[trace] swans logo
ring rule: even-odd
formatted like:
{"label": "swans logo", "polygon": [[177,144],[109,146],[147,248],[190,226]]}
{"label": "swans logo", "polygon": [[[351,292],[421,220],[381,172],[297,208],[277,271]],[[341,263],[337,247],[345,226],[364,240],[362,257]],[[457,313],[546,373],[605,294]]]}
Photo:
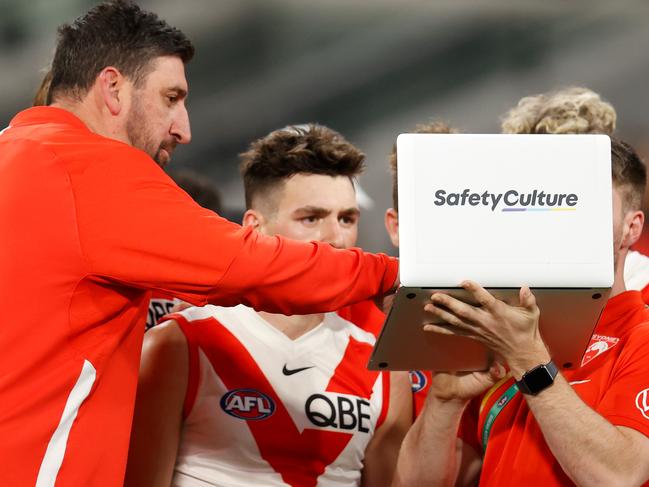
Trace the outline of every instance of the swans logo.
{"label": "swans logo", "polygon": [[254,389],[236,389],[227,392],[222,398],[220,402],[221,407],[225,413],[236,418],[246,420],[262,420],[272,416],[275,411],[275,405],[272,399],[267,395]]}
{"label": "swans logo", "polygon": [[649,389],[645,389],[639,393],[636,397],[636,406],[640,411],[645,418],[649,420]]}
{"label": "swans logo", "polygon": [[536,189],[531,192],[525,193],[513,189],[502,193],[493,193],[486,191],[481,193],[473,192],[468,188],[460,192],[448,192],[442,189],[435,191],[434,196],[434,206],[483,206],[495,211],[499,208],[503,212],[542,211],[575,211],[579,198],[575,193],[549,193]]}
{"label": "swans logo", "polygon": [[619,342],[619,338],[615,337],[611,337],[595,334],[591,339],[589,346],[584,354],[582,361],[581,366],[583,366],[603,353],[607,351],[614,346]]}

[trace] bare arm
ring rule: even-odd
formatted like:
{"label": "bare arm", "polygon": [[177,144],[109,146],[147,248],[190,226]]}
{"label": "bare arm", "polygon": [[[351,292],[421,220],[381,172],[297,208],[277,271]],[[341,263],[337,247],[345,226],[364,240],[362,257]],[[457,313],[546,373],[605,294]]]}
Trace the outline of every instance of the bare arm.
{"label": "bare arm", "polygon": [[457,432],[466,401],[452,401],[448,402],[440,401],[429,394],[423,410],[404,439],[399,456],[394,485],[398,487],[416,485],[439,486],[452,486],[456,482],[458,461],[457,450]]}
{"label": "bare arm", "polygon": [[188,354],[187,343],[184,335],[175,321],[169,321],[151,329],[145,334],[127,468],[125,482],[126,487],[155,487],[170,486],[178,448],[182,423],[182,412],[188,379]]}
{"label": "bare arm", "polygon": [[372,487],[389,486],[395,473],[397,458],[402,441],[412,423],[412,395],[410,381],[407,372],[390,372],[390,397],[387,415],[384,422],[377,430],[366,448],[362,478],[362,485]]}
{"label": "bare arm", "polygon": [[[641,485],[649,479],[649,438],[635,430],[620,426],[615,426],[585,404],[563,377],[559,373],[553,385],[535,396],[525,396],[528,404],[543,433],[547,444],[565,472],[577,485],[586,486],[594,485],[629,486]],[[523,374],[517,369],[515,376]]]}
{"label": "bare arm", "polygon": [[471,399],[490,387],[505,374],[504,368],[496,363],[489,371],[459,374],[443,373],[435,374],[424,408],[405,438],[400,451],[394,485],[396,487],[418,485],[435,486],[474,485],[479,475],[482,462],[481,458],[474,449],[457,438],[458,430],[463,412]]}
{"label": "bare arm", "polygon": [[[649,479],[649,437],[629,428],[615,426],[585,404],[560,374],[555,383],[535,396],[525,395],[526,400],[545,437],[547,444],[567,475],[578,485],[639,485]],[[467,282],[462,285],[472,293],[481,307],[474,307],[442,294],[436,294],[432,296],[433,305],[427,305],[427,311],[483,343],[500,355],[509,366],[512,374],[518,381],[527,370],[550,361],[550,356],[541,338],[538,328],[539,311],[532,293],[526,288],[521,289],[519,306],[510,306],[496,299],[476,283]],[[429,331],[450,334],[456,333],[451,329],[427,324]]]}

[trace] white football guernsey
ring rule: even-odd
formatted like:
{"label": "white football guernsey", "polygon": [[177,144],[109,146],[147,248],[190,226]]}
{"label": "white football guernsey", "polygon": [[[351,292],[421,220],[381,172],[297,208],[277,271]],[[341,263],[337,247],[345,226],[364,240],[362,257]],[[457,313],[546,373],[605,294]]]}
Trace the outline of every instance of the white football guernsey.
{"label": "white football guernsey", "polygon": [[269,486],[359,486],[365,449],[374,432],[383,420],[387,411],[389,392],[389,374],[366,370],[366,366],[375,340],[374,336],[333,313],[327,313],[322,324],[293,341],[264,320],[253,310],[242,305],[234,308],[210,306],[189,309],[168,317],[177,321],[189,341],[190,375],[184,412],[185,418],[173,483],[174,487],[221,486],[236,487]]}

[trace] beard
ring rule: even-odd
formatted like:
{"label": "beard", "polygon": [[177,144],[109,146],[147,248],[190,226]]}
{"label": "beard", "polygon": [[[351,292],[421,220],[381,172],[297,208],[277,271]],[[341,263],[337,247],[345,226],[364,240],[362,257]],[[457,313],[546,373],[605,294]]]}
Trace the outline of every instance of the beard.
{"label": "beard", "polygon": [[171,155],[175,147],[176,142],[173,138],[167,141],[158,142],[152,133],[148,130],[147,114],[140,101],[140,97],[135,97],[126,123],[126,130],[127,136],[132,146],[143,151],[149,155],[159,166],[164,167],[170,161]]}

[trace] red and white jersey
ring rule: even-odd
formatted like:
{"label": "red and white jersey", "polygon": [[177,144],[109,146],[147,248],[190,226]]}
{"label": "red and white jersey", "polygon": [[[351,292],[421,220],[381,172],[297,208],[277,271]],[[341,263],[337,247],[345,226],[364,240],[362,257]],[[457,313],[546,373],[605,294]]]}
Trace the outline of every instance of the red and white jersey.
{"label": "red and white jersey", "polygon": [[188,390],[184,413],[185,417],[173,483],[174,487],[217,486],[359,486],[365,450],[372,436],[385,417],[389,394],[389,374],[366,370],[366,365],[376,338],[334,313],[326,314],[322,323],[294,341],[267,322],[252,309],[241,305],[233,308],[214,307],[191,308],[168,317],[178,322],[188,341],[190,364]]}

